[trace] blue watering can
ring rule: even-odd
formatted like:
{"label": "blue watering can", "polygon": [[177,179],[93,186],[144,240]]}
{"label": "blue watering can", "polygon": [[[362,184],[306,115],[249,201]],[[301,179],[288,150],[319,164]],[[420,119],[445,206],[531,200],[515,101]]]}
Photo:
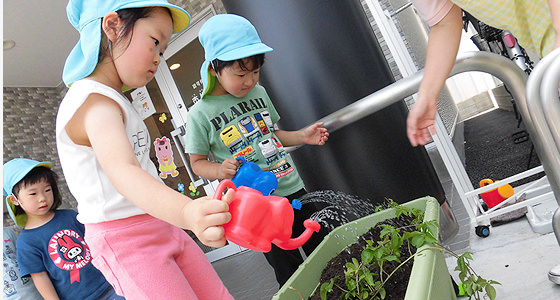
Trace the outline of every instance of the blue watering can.
{"label": "blue watering can", "polygon": [[263,171],[256,163],[252,162],[247,162],[244,157],[237,157],[236,159],[242,163],[238,170],[234,178],[230,179],[235,185],[236,187],[245,186],[252,188],[260,192],[265,196],[273,195],[277,187],[278,183],[276,176],[270,171]]}

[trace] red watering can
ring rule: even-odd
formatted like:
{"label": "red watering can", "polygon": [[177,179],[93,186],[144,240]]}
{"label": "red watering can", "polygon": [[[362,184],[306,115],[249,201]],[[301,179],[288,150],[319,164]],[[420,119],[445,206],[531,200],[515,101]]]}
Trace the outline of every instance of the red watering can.
{"label": "red watering can", "polygon": [[298,238],[291,238],[293,221],[294,221],[294,212],[287,198],[276,196],[263,196],[263,194],[255,189],[244,186],[236,187],[231,180],[221,180],[215,193],[214,198],[220,200],[226,187],[236,191],[233,201],[229,205],[229,210],[232,217],[231,221],[224,225],[226,239],[242,247],[261,252],[270,252],[272,243],[284,250],[292,250],[297,248],[306,243],[313,233],[320,230],[320,224],[309,219],[304,221],[305,230]]}
{"label": "red watering can", "polygon": [[[514,194],[514,191],[512,186],[508,184],[499,187],[495,189],[479,194],[490,209],[491,208],[497,205]],[[479,182],[480,188],[490,184],[494,183],[494,181],[490,179],[484,179]]]}

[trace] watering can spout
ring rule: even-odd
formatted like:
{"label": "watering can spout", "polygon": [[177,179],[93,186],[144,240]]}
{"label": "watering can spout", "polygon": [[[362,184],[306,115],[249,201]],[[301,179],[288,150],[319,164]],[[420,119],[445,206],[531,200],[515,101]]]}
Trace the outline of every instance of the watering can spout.
{"label": "watering can spout", "polygon": [[299,237],[281,241],[276,239],[271,242],[276,245],[280,248],[286,250],[292,250],[297,248],[301,246],[307,242],[313,233],[320,230],[320,224],[312,220],[308,219],[304,221],[305,230]]}

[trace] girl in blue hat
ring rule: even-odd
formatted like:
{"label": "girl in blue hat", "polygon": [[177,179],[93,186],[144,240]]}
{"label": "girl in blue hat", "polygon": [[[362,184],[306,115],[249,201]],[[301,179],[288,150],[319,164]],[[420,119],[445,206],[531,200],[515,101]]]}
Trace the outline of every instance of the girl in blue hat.
{"label": "girl in blue hat", "polygon": [[68,19],[80,33],[80,39],[67,58],[62,77],[70,88],[61,103],[57,117],[56,132],[57,147],[63,171],[70,190],[78,202],[78,220],[85,224],[87,242],[91,249],[94,264],[112,284],[118,294],[130,299],[233,299],[200,248],[183,229],[191,230],[203,244],[213,247],[223,247],[226,242],[222,225],[231,219],[227,204],[233,200],[233,191],[227,192],[222,201],[206,197],[193,200],[164,185],[150,157],[150,137],[146,126],[122,91],[125,87],[134,88],[145,86],[154,76],[172,33],[183,31],[189,23],[189,14],[184,10],[163,0],[71,0],[67,7]]}
{"label": "girl in blue hat", "polygon": [[[16,224],[23,229],[17,241],[17,260],[22,283],[26,283],[31,277],[35,286],[44,299],[93,299],[102,300],[125,299],[115,294],[114,290],[99,271],[93,266],[89,246],[84,241],[84,225],[78,222],[76,218],[77,213],[73,210],[67,209],[56,209],[62,204],[57,184],[57,174],[51,170],[52,166],[51,162],[39,162],[34,160],[22,158],[16,158],[5,163],[3,167],[3,193],[6,198],[6,206],[10,215]],[[7,295],[9,300],[11,296],[15,299],[32,299],[35,294],[28,290],[26,295]],[[15,280],[19,282],[20,278],[16,276]],[[5,263],[5,268],[10,266]],[[26,292],[22,289],[18,292]]]}
{"label": "girl in blue hat", "polygon": [[[264,87],[258,84],[260,69],[264,62],[264,54],[273,50],[261,41],[254,26],[243,17],[231,14],[221,14],[212,17],[203,25],[199,33],[199,39],[205,51],[205,60],[200,70],[203,83],[203,93],[200,101],[196,102],[189,111],[186,128],[185,152],[190,153],[190,162],[194,172],[198,175],[211,180],[233,178],[237,172],[238,162],[235,158],[242,156],[246,161],[257,163],[262,170],[274,172],[278,180],[278,185],[274,195],[284,197],[291,201],[305,194],[304,184],[293,162],[283,147],[305,144],[324,145],[329,135],[326,128],[321,128],[322,123],[317,123],[299,131],[287,131],[278,129],[276,124],[280,118]],[[304,260],[298,250],[283,250],[272,244],[272,250],[264,255],[274,270],[278,281],[282,286]],[[303,232],[303,220],[301,211],[295,211],[295,220],[292,232],[295,237]],[[314,247],[308,242],[304,248],[310,253]],[[208,161],[208,156],[211,151],[217,162]]]}

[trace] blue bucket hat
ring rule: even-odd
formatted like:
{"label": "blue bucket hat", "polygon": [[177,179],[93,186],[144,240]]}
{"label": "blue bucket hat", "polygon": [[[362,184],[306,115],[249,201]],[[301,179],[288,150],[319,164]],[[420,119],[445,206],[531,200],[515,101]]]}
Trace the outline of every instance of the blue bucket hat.
{"label": "blue bucket hat", "polygon": [[200,70],[203,87],[202,98],[213,90],[216,78],[209,72],[209,66],[210,62],[216,59],[224,61],[230,61],[244,58],[272,51],[273,49],[262,42],[254,26],[246,19],[240,16],[232,14],[220,14],[210,18],[201,28],[199,34],[199,40],[205,51],[205,60],[202,65]]}
{"label": "blue bucket hat", "polygon": [[23,158],[17,158],[9,161],[3,165],[3,195],[6,196],[6,206],[10,215],[18,227],[24,227],[27,220],[27,214],[17,214],[15,205],[9,201],[7,197],[13,193],[13,187],[17,184],[34,168],[42,166],[52,169],[52,164],[46,161],[40,162],[34,160]]}
{"label": "blue bucket hat", "polygon": [[80,39],[67,58],[63,71],[63,80],[67,86],[78,80],[85,78],[93,72],[98,62],[99,52],[101,40],[101,25],[102,19],[106,14],[123,9],[131,8],[150,7],[165,7],[169,9],[171,13],[173,22],[173,33],[178,33],[185,29],[188,25],[190,21],[190,16],[185,10],[178,6],[169,3],[165,0],[70,0],[67,6],[67,15],[70,22],[80,33]]}

